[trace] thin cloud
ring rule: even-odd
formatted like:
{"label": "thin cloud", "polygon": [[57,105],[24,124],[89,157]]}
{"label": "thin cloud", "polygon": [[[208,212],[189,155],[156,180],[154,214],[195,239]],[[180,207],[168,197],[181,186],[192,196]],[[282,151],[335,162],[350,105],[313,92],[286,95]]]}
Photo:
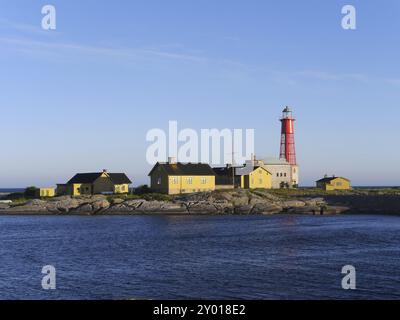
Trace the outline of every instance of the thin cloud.
{"label": "thin cloud", "polygon": [[400,87],[400,78],[392,78],[390,79],[385,79],[386,82],[391,85],[395,86]]}
{"label": "thin cloud", "polygon": [[321,71],[308,70],[306,71],[296,72],[292,75],[299,77],[313,78],[314,79],[328,81],[341,81],[350,80],[355,81],[366,82],[368,81],[368,77],[362,74],[352,73],[346,73],[342,74],[338,73],[332,73]]}
{"label": "thin cloud", "polygon": [[11,29],[18,32],[29,34],[35,34],[46,35],[58,33],[57,31],[48,32],[48,31],[42,29],[40,24],[36,25],[33,25],[22,23],[12,21],[2,18],[0,18],[0,28],[5,29]]}
{"label": "thin cloud", "polygon": [[189,54],[179,53],[149,49],[135,49],[87,45],[83,45],[78,43],[56,42],[52,42],[28,39],[27,38],[11,37],[0,37],[0,43],[7,45],[12,49],[22,50],[23,49],[28,52],[37,51],[46,51],[47,54],[51,50],[57,53],[69,51],[75,52],[81,54],[87,54],[101,56],[117,57],[129,59],[150,58],[158,57],[161,58],[202,63],[207,62],[207,58]]}

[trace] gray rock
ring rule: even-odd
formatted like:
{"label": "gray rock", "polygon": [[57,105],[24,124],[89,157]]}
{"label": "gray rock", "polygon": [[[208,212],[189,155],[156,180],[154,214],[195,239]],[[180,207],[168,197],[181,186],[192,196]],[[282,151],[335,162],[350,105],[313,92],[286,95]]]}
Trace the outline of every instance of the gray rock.
{"label": "gray rock", "polygon": [[286,209],[286,212],[292,214],[305,214],[316,215],[320,215],[321,213],[321,208],[317,206],[304,206],[302,207],[293,207]]}
{"label": "gray rock", "polygon": [[213,203],[214,206],[219,214],[233,214],[234,212],[234,208],[233,204],[227,201],[221,200]]}
{"label": "gray rock", "polygon": [[94,202],[91,203],[91,205],[93,209],[94,212],[98,212],[99,211],[108,209],[110,207],[110,203],[106,200],[104,199],[102,200],[98,200]]}
{"label": "gray rock", "polygon": [[172,213],[179,214],[183,213],[187,214],[188,212],[186,205],[177,203],[165,203],[161,208],[161,212],[159,213]]}
{"label": "gray rock", "polygon": [[[100,201],[107,200],[107,196],[103,195],[95,195],[91,196],[85,196],[88,197],[89,202],[95,202]],[[85,197],[82,198],[85,199]]]}
{"label": "gray rock", "polygon": [[309,199],[305,200],[306,207],[307,206],[320,206],[325,204],[325,202],[324,198],[315,198],[313,199]]}
{"label": "gray rock", "polygon": [[243,196],[234,197],[232,201],[233,205],[236,207],[244,206],[249,205],[249,198],[246,196],[245,196],[241,195]]}
{"label": "gray rock", "polygon": [[234,213],[237,214],[247,215],[251,213],[252,213],[253,207],[252,205],[245,205],[241,206],[236,206],[234,209]]}
{"label": "gray rock", "polygon": [[4,203],[0,203],[0,210],[5,210],[10,208],[10,205]]}
{"label": "gray rock", "polygon": [[249,203],[247,204],[253,205],[253,206],[257,204],[261,204],[263,203],[270,202],[260,197],[256,196],[252,196],[249,200]]}
{"label": "gray rock", "polygon": [[93,207],[88,203],[87,203],[73,210],[73,213],[82,213],[91,214],[93,211]]}
{"label": "gray rock", "polygon": [[253,208],[253,213],[258,214],[270,215],[275,214],[281,213],[283,210],[283,208],[282,207],[272,203],[257,203]]}
{"label": "gray rock", "polygon": [[326,215],[330,215],[341,214],[345,213],[345,212],[350,210],[350,208],[345,206],[325,206],[327,207],[323,207],[323,214]]}
{"label": "gray rock", "polygon": [[163,205],[165,204],[165,202],[159,201],[143,201],[141,205],[136,208],[136,211],[140,213],[161,213]]}
{"label": "gray rock", "polygon": [[121,204],[125,202],[125,201],[124,199],[116,198],[114,199],[112,199],[111,202],[112,205]]}
{"label": "gray rock", "polygon": [[148,201],[141,199],[137,199],[139,200],[129,200],[124,202],[124,205],[130,207],[134,209],[136,209],[140,207],[145,203]]}
{"label": "gray rock", "polygon": [[302,201],[298,200],[289,200],[287,201],[283,201],[282,203],[282,207],[285,208],[298,208],[305,207],[306,205],[306,203]]}
{"label": "gray rock", "polygon": [[44,213],[49,212],[46,207],[47,202],[42,200],[35,199],[35,200],[28,201],[26,204],[11,207],[6,211],[13,213],[13,212],[20,213]]}
{"label": "gray rock", "polygon": [[48,203],[48,210],[54,210],[55,207],[58,211],[65,213],[68,213],[69,211],[77,208],[82,204],[83,204],[82,200],[79,200],[75,198],[66,198],[64,199],[59,201],[51,202]]}
{"label": "gray rock", "polygon": [[190,203],[187,205],[187,209],[190,214],[215,214],[219,213],[219,212],[215,205],[212,203],[204,201],[200,201],[202,202]]}
{"label": "gray rock", "polygon": [[110,207],[102,212],[104,214],[130,214],[135,213],[136,209],[137,208],[125,205],[125,203],[120,203],[122,204],[118,204],[110,206]]}

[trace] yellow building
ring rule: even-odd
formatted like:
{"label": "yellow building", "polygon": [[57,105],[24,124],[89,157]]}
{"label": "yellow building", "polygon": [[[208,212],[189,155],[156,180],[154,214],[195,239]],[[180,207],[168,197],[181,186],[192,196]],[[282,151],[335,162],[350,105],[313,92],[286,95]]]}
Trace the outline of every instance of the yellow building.
{"label": "yellow building", "polygon": [[240,176],[240,187],[243,189],[272,189],[272,175],[269,171],[262,167],[246,166],[242,168],[236,169],[236,176]]}
{"label": "yellow building", "polygon": [[319,180],[316,182],[317,188],[320,188],[326,191],[339,190],[347,190],[351,189],[350,180],[342,177],[338,177],[332,176],[334,177],[329,177],[325,176],[324,178]]}
{"label": "yellow building", "polygon": [[57,195],[70,195],[74,196],[100,194],[124,194],[129,193],[129,185],[133,182],[123,173],[108,173],[106,169],[101,172],[95,173],[83,173],[77,174],[65,184],[61,184],[57,185]]}
{"label": "yellow building", "polygon": [[177,194],[193,193],[211,191],[215,191],[215,174],[211,167],[207,164],[199,164],[187,163],[189,164],[177,163],[172,161],[168,163],[157,163],[153,168],[149,174],[151,182],[151,189],[155,192],[168,194],[172,195]]}
{"label": "yellow building", "polygon": [[55,188],[37,188],[35,192],[35,196],[38,198],[45,197],[54,197],[55,195]]}

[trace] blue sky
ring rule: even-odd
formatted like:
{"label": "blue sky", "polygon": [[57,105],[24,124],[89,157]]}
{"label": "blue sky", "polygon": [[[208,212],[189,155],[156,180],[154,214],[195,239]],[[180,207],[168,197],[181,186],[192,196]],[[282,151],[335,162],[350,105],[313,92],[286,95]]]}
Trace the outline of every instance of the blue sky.
{"label": "blue sky", "polygon": [[[293,106],[296,116],[296,144],[302,184],[309,185],[326,173],[348,176],[355,185],[400,185],[399,117],[400,83],[400,2],[396,0],[374,1],[291,1],[210,1],[164,1],[47,1],[0,0],[0,134],[1,140],[0,187],[49,186],[64,182],[77,172],[96,171],[103,169],[126,172],[137,184],[146,183],[149,169],[145,156],[149,144],[145,139],[147,131],[153,128],[167,129],[169,120],[177,120],[181,129],[188,128],[254,128],[258,157],[279,155],[280,113],[285,105]],[[57,12],[57,31],[41,30],[41,7],[47,4],[55,5]],[[357,30],[342,30],[341,25],[341,7],[348,3],[357,8]]]}

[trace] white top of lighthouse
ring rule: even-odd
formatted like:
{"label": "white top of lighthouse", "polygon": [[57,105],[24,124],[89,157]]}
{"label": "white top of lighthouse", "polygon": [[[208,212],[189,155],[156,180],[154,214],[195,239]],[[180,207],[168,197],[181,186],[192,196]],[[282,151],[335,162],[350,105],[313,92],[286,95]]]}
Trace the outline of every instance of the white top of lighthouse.
{"label": "white top of lighthouse", "polygon": [[282,120],[287,119],[293,119],[294,121],[293,117],[293,113],[290,107],[288,106],[287,106],[283,109],[282,114]]}
{"label": "white top of lighthouse", "polygon": [[286,106],[284,110],[283,109],[283,113],[285,113],[292,112],[289,106]]}

